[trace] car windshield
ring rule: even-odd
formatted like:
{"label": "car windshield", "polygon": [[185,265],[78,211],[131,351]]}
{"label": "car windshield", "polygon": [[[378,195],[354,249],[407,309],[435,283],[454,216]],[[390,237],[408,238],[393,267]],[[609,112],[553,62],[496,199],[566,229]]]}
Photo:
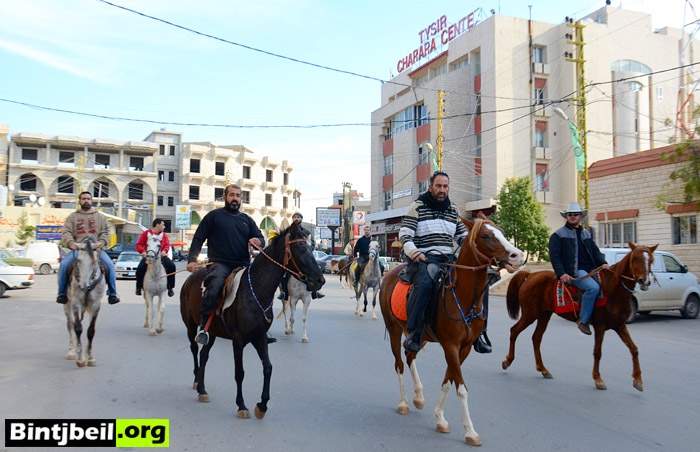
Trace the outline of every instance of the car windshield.
{"label": "car windshield", "polygon": [[141,257],[139,254],[135,253],[123,253],[118,257],[118,262],[136,262],[140,261]]}

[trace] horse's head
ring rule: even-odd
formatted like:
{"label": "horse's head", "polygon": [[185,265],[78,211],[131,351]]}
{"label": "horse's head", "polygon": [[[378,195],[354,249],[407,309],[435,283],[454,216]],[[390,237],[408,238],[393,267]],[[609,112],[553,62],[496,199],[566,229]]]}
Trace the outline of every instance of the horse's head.
{"label": "horse's head", "polygon": [[148,235],[147,246],[147,261],[150,263],[154,261],[157,258],[161,251],[161,246],[162,236],[163,232],[159,235],[151,234]]}
{"label": "horse's head", "polygon": [[469,255],[473,255],[477,261],[483,264],[494,262],[498,265],[505,268],[512,273],[524,262],[524,253],[509,242],[501,230],[493,222],[480,218],[472,220],[462,219],[469,232],[466,241],[462,246],[460,254],[460,259]]}
{"label": "horse's head", "polygon": [[87,292],[94,284],[97,279],[100,275],[99,264],[99,249],[90,237],[86,237],[82,242],[77,245],[78,249],[75,266],[73,270],[73,276],[77,282],[80,289]]}
{"label": "horse's head", "polygon": [[314,257],[309,241],[308,233],[297,222],[293,224],[273,240],[284,240],[285,250],[285,256],[283,265],[297,272],[301,275],[301,280],[306,284],[307,290],[312,291],[319,290],[325,283],[325,279],[321,270]]}
{"label": "horse's head", "polygon": [[379,243],[376,241],[371,241],[369,245],[369,258],[371,262],[375,261],[379,255],[380,247]]}
{"label": "horse's head", "polygon": [[637,284],[639,284],[641,290],[646,291],[651,284],[651,277],[650,279],[652,265],[654,261],[654,252],[659,245],[649,246],[638,245],[631,241],[627,244],[631,250],[629,254],[629,269],[631,273],[631,276]]}

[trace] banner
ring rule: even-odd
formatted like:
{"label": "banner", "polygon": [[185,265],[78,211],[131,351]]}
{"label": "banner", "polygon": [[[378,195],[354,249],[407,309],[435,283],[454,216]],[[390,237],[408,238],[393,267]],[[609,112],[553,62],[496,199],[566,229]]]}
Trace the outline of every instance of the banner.
{"label": "banner", "polygon": [[191,225],[191,206],[187,205],[176,205],[176,212],[175,225],[178,230],[185,230],[190,229]]}
{"label": "banner", "polygon": [[339,227],[341,224],[341,209],[337,208],[316,208],[316,223],[318,227]]}

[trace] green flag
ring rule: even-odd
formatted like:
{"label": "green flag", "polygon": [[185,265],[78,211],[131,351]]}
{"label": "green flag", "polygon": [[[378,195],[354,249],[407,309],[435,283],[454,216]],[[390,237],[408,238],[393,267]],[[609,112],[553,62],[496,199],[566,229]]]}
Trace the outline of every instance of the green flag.
{"label": "green flag", "polygon": [[581,144],[579,132],[575,124],[571,121],[568,122],[571,137],[571,141],[576,160],[576,168],[578,172],[584,171],[585,167],[585,158],[583,149]]}

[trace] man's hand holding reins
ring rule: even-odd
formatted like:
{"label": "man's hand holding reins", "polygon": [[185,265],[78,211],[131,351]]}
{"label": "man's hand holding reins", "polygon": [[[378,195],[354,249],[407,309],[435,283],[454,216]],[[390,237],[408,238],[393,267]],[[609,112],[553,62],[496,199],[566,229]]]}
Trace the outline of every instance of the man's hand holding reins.
{"label": "man's hand holding reins", "polygon": [[186,269],[190,272],[194,272],[197,271],[200,267],[200,265],[196,262],[188,262]]}
{"label": "man's hand holding reins", "polygon": [[417,250],[416,251],[411,257],[411,261],[412,260],[415,262],[427,262],[427,259],[425,255],[421,252]]}
{"label": "man's hand holding reins", "polygon": [[562,283],[567,284],[568,284],[575,279],[574,278],[568,274],[564,274],[559,278]]}
{"label": "man's hand holding reins", "polygon": [[254,248],[257,249],[261,247],[262,245],[261,241],[257,238],[254,237],[254,238],[249,239],[248,243]]}

